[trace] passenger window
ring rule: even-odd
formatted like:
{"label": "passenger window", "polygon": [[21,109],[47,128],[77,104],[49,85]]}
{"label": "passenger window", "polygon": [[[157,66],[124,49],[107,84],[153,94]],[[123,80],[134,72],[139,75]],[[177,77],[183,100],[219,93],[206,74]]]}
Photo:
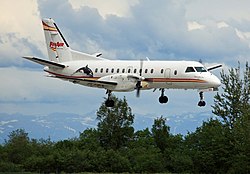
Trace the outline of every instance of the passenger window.
{"label": "passenger window", "polygon": [[122,73],[125,73],[125,69],[122,69]]}
{"label": "passenger window", "polygon": [[134,69],[134,73],[136,73],[137,69]]}
{"label": "passenger window", "polygon": [[98,68],[96,68],[95,71],[96,74],[98,72]]}
{"label": "passenger window", "polygon": [[131,69],[128,69],[128,73],[131,73]]}
{"label": "passenger window", "polygon": [[151,73],[153,73],[153,71],[155,70],[151,69]]}
{"label": "passenger window", "polygon": [[199,72],[207,72],[205,68],[203,67],[195,67],[196,71]]}
{"label": "passenger window", "polygon": [[107,67],[106,72],[107,74],[109,70],[109,69]]}
{"label": "passenger window", "polygon": [[145,73],[149,72],[148,71],[148,69],[145,69]]}
{"label": "passenger window", "polygon": [[174,73],[174,75],[177,75],[177,70],[175,70]]}
{"label": "passenger window", "polygon": [[119,67],[117,70],[117,73],[119,73]]}
{"label": "passenger window", "polygon": [[161,74],[163,74],[164,70],[162,68],[161,70]]}
{"label": "passenger window", "polygon": [[142,73],[142,69],[139,69],[139,73],[141,74]]}
{"label": "passenger window", "polygon": [[112,68],[111,71],[111,73],[114,73],[114,68]]}
{"label": "passenger window", "polygon": [[185,70],[186,74],[188,72],[195,72],[194,68],[192,67],[187,67],[186,72]]}

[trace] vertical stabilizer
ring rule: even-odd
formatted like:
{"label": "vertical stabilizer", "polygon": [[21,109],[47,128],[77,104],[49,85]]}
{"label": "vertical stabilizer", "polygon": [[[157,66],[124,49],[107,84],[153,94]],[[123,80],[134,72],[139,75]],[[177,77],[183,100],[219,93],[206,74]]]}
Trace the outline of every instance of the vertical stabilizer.
{"label": "vertical stabilizer", "polygon": [[50,60],[56,62],[64,62],[72,60],[72,57],[69,45],[68,44],[57,26],[54,21],[53,19],[43,19],[42,21],[45,37],[48,54]]}

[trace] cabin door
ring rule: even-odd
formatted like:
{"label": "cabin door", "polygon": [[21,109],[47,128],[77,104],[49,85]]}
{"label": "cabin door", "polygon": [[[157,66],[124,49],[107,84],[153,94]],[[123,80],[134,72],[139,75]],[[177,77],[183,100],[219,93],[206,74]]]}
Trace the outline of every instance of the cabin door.
{"label": "cabin door", "polygon": [[167,85],[171,85],[172,84],[171,77],[171,69],[170,68],[166,68],[165,71],[164,75],[166,82]]}

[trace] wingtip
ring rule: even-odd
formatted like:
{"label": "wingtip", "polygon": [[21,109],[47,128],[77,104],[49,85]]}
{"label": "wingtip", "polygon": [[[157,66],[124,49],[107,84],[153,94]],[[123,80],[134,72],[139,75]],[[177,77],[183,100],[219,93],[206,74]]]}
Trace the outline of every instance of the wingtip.
{"label": "wingtip", "polygon": [[35,57],[33,56],[22,56],[22,58],[29,59],[31,59]]}

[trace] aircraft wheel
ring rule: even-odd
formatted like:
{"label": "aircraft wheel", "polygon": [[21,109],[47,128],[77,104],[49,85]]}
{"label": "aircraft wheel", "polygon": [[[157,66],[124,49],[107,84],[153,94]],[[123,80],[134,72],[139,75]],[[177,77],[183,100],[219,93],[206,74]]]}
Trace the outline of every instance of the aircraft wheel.
{"label": "aircraft wheel", "polygon": [[114,100],[111,100],[109,99],[105,101],[105,106],[108,107],[113,107],[114,105]]}
{"label": "aircraft wheel", "polygon": [[204,101],[199,101],[198,104],[199,107],[204,107],[206,104],[206,102]]}
{"label": "aircraft wheel", "polygon": [[160,96],[159,99],[159,101],[161,104],[169,102],[168,101],[168,97],[166,96]]}

